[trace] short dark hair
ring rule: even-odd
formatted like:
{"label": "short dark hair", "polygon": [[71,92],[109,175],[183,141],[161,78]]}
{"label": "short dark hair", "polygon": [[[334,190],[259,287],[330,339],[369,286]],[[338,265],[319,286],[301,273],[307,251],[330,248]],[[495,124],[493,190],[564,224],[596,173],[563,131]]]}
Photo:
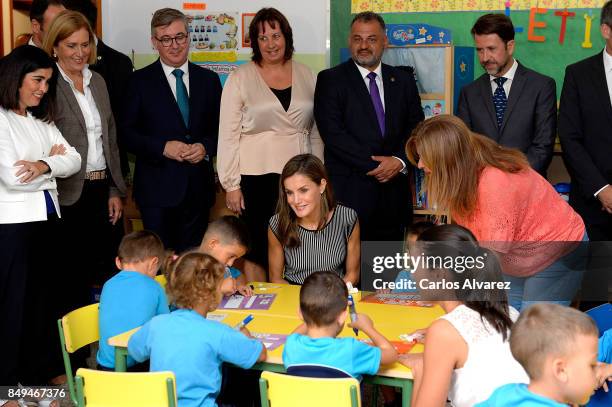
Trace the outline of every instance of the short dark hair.
{"label": "short dark hair", "polygon": [[145,230],[141,230],[132,232],[124,236],[118,248],[118,256],[121,261],[127,263],[136,263],[152,257],[157,257],[161,265],[164,255],[165,255],[164,246],[158,235],[151,231]]}
{"label": "short dark hair", "polygon": [[249,37],[253,53],[252,57],[252,61],[260,65],[262,57],[258,42],[259,30],[260,24],[263,29],[263,23],[267,22],[272,28],[276,28],[276,24],[278,23],[285,40],[285,49],[284,58],[286,62],[291,59],[294,51],[293,36],[291,27],[286,17],[278,10],[274,8],[261,8],[256,14],[250,24],[249,29]]}
{"label": "short dark hair", "polygon": [[35,20],[42,24],[43,20],[43,16],[48,7],[52,5],[63,6],[64,4],[62,0],[33,0],[30,10],[29,16],[31,20]]}
{"label": "short dark hair", "polygon": [[63,0],[64,5],[67,9],[77,11],[84,15],[87,19],[91,27],[95,32],[97,25],[97,17],[98,13],[96,5],[94,4],[92,0]]}
{"label": "short dark hair", "polygon": [[306,324],[321,327],[332,325],[339,315],[347,308],[348,302],[348,291],[345,283],[336,273],[329,271],[315,272],[305,279],[300,291],[300,309],[303,317]]}
{"label": "short dark hair", "polygon": [[34,117],[50,123],[53,119],[53,102],[55,98],[57,71],[55,63],[47,53],[37,47],[29,45],[24,45],[14,49],[12,52],[0,60],[0,78],[2,78],[3,85],[0,89],[0,106],[5,109],[10,110],[19,108],[19,92],[26,74],[33,72],[39,69],[52,69],[52,75],[48,83],[48,90],[41,100],[38,106],[28,108]]}
{"label": "short dark hair", "polygon": [[356,21],[365,22],[377,21],[381,27],[384,32],[386,28],[386,26],[384,20],[380,15],[371,11],[365,11],[367,12],[363,12],[356,14],[351,23],[351,27],[353,26]]}
{"label": "short dark hair", "polygon": [[498,13],[493,14],[486,14],[478,18],[471,30],[472,36],[479,35],[497,34],[506,44],[510,41],[514,40],[515,32],[511,19],[504,14]]}
{"label": "short dark hair", "polygon": [[156,35],[156,29],[160,27],[167,27],[175,21],[179,20],[183,22],[185,27],[185,31],[189,34],[188,27],[188,19],[186,15],[180,11],[176,9],[170,8],[163,8],[155,11],[152,18],[151,23],[151,34],[154,38]]}
{"label": "short dark hair", "polygon": [[603,6],[601,12],[600,24],[605,24],[609,27],[612,28],[612,0],[608,0]]}
{"label": "short dark hair", "polygon": [[424,232],[434,227],[436,225],[432,222],[428,221],[422,221],[414,223],[408,227],[408,234],[419,236]]}
{"label": "short dark hair", "polygon": [[248,228],[244,222],[239,218],[235,216],[226,215],[210,223],[204,236],[205,241],[214,236],[223,244],[237,244],[247,249],[249,248],[250,241]]}

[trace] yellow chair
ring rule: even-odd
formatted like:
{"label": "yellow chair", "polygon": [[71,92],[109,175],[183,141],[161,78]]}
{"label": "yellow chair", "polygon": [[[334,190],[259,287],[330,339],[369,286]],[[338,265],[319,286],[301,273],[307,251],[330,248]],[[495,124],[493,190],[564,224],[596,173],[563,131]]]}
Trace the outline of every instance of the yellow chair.
{"label": "yellow chair", "polygon": [[77,386],[77,407],[173,407],[177,405],[175,381],[174,373],[169,371],[165,372],[131,373],[99,371],[95,370],[79,368],[75,377]]}
{"label": "yellow chair", "polygon": [[71,399],[75,405],[77,401],[74,380],[70,359],[70,355],[83,347],[95,342],[99,341],[99,303],[89,305],[79,308],[67,314],[62,318],[57,320],[63,358]]}
{"label": "yellow chair", "polygon": [[165,289],[167,283],[167,279],[166,279],[165,275],[161,274],[156,276],[155,275],[155,280]]}
{"label": "yellow chair", "polygon": [[336,379],[303,377],[264,371],[259,381],[261,402],[261,407],[310,407],[314,406],[321,407],[356,407],[361,406],[359,383],[355,378],[344,378]]}

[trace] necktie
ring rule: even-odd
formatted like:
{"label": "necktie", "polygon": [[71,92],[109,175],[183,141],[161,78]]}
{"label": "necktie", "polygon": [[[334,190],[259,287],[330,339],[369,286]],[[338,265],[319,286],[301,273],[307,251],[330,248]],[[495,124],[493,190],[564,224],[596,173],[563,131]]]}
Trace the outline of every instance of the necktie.
{"label": "necktie", "polygon": [[371,98],[375,111],[382,136],[384,137],[385,133],[385,114],[384,110],[380,96],[379,89],[376,82],[376,78],[377,74],[374,72],[370,72],[367,76],[369,79],[369,91]]}
{"label": "necktie", "polygon": [[502,77],[494,78],[494,82],[498,85],[493,94],[493,102],[495,107],[497,123],[499,128],[501,128],[503,121],[504,115],[507,105],[507,97],[503,85],[507,80],[509,78]]}
{"label": "necktie", "polygon": [[189,127],[189,100],[187,90],[185,85],[182,79],[184,72],[180,69],[176,69],[171,72],[176,78],[176,97],[177,103],[186,126]]}

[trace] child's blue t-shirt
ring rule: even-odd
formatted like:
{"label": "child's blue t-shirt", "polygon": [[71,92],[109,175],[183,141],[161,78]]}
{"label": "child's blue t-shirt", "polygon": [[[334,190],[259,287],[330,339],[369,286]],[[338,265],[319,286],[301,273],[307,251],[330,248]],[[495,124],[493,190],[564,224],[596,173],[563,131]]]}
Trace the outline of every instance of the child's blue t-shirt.
{"label": "child's blue t-shirt", "polygon": [[283,363],[286,368],[296,365],[317,365],[335,368],[343,371],[359,380],[363,374],[374,375],[379,370],[382,352],[378,347],[368,345],[353,338],[334,338],[330,337],[318,338],[311,338],[305,335],[293,334],[287,337],[283,352]]}
{"label": "child's blue t-shirt", "polygon": [[130,338],[128,345],[128,352],[134,359],[140,362],[150,359],[150,371],[174,371],[176,378],[178,405],[182,407],[207,407],[216,406],[216,398],[220,390],[221,382],[221,366],[223,362],[228,362],[242,368],[251,368],[256,362],[263,348],[262,342],[249,338],[228,326],[216,321],[208,320],[193,310],[179,309],[169,314],[157,316],[145,325]]}
{"label": "child's blue t-shirt", "polygon": [[612,364],[612,329],[608,329],[599,339],[598,346],[598,361],[610,364]]}
{"label": "child's blue t-shirt", "polygon": [[534,393],[528,390],[527,384],[521,383],[510,383],[502,386],[496,389],[491,396],[487,400],[475,405],[475,407],[532,407],[567,407],[567,404],[562,404]]}
{"label": "child's blue t-shirt", "polygon": [[[96,357],[98,364],[108,368],[115,368],[114,348],[107,343],[109,338],[145,324],[155,316],[169,312],[166,294],[160,284],[149,276],[133,271],[122,270],[104,284],[101,294],[99,308],[99,330],[100,334],[99,349]],[[128,358],[127,363],[128,367],[135,364],[134,359]]]}

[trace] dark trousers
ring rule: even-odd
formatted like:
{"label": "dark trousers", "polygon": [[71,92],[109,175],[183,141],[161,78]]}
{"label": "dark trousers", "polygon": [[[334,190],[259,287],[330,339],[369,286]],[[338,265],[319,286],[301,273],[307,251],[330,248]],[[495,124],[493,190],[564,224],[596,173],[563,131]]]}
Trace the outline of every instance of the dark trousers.
{"label": "dark trousers", "polygon": [[0,361],[0,385],[16,385],[18,381],[19,356],[22,336],[22,325],[26,300],[26,281],[29,269],[28,252],[28,246],[33,230],[32,223],[24,223],[20,224],[0,224]]}
{"label": "dark trousers", "polygon": [[180,205],[173,207],[139,207],[142,216],[144,228],[152,231],[158,234],[167,249],[171,249],[178,253],[194,248],[199,246],[207,228],[210,210],[208,203],[203,204],[190,199],[190,195],[187,193]]}
{"label": "dark trousers", "polygon": [[586,224],[587,233],[589,238],[589,256],[586,274],[583,279],[581,290],[581,297],[580,310],[587,310],[610,301],[609,294],[610,286],[612,283],[612,216],[608,216],[608,221],[600,224]]}
{"label": "dark trousers", "polygon": [[0,384],[4,385],[17,383],[41,385],[62,372],[61,354],[56,321],[60,314],[60,297],[56,294],[61,282],[62,260],[61,248],[58,243],[58,219],[53,213],[47,221],[18,224],[0,225],[0,304]]}
{"label": "dark trousers", "polygon": [[[360,218],[361,241],[403,241],[406,229],[411,223],[412,219],[412,212],[411,201],[406,198],[399,200],[397,188],[392,182],[387,184],[381,184],[374,211],[370,215],[365,218]],[[402,181],[407,183],[402,175],[398,175]],[[406,205],[400,205],[399,202],[406,202]],[[393,182],[399,182],[400,179],[394,179]]]}
{"label": "dark trousers", "polygon": [[260,265],[267,270],[268,264],[268,245],[267,232],[270,218],[275,214],[278,197],[280,174],[271,173],[268,174],[252,176],[246,175],[241,175],[241,188],[243,195],[246,208],[241,217],[245,222],[249,230],[251,246],[249,253],[244,257]]}

